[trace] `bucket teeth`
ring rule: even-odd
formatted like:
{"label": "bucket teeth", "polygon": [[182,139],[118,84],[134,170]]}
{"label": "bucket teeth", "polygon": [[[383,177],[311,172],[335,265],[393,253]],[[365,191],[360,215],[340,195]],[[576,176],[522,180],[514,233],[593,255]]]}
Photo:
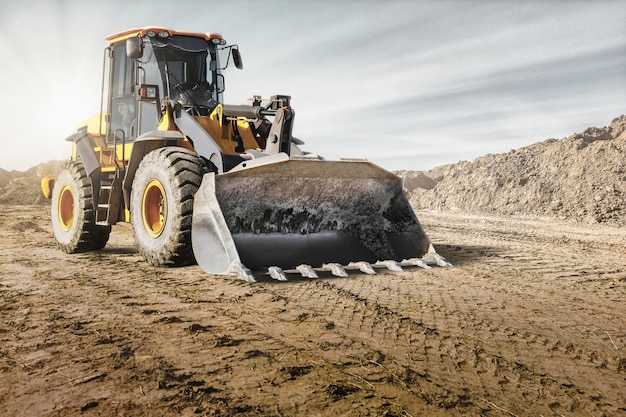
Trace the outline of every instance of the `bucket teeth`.
{"label": "bucket teeth", "polygon": [[348,274],[343,266],[337,263],[328,263],[330,264],[325,264],[324,263],[323,268],[329,270],[334,275],[340,277],[348,277]]}
{"label": "bucket teeth", "polygon": [[236,274],[238,279],[248,282],[257,282],[254,276],[250,270],[244,265],[238,261],[233,261],[227,269],[227,273]]}
{"label": "bucket teeth", "polygon": [[279,267],[273,266],[268,268],[268,272],[271,277],[272,278],[279,281],[288,281],[287,277],[284,271]]}
{"label": "bucket teeth", "polygon": [[348,266],[350,267],[354,267],[358,268],[361,272],[366,274],[373,275],[377,273],[375,271],[369,262],[361,261],[359,262],[354,262],[349,264]]}
{"label": "bucket teeth", "polygon": [[375,264],[377,265],[385,267],[391,271],[400,272],[404,271],[400,264],[396,261],[392,260],[385,260],[383,261],[379,261]]}
{"label": "bucket teeth", "polygon": [[435,254],[435,259],[438,266],[445,267],[452,267],[453,265],[442,256],[438,254]]}
{"label": "bucket teeth", "polygon": [[313,268],[309,265],[304,264],[300,265],[295,269],[305,278],[319,278],[317,274]]}
{"label": "bucket teeth", "polygon": [[411,258],[404,261],[406,264],[419,267],[426,269],[431,269],[431,267],[425,263],[422,259],[418,258]]}
{"label": "bucket teeth", "polygon": [[449,262],[442,256],[438,254],[431,243],[427,252],[422,258],[426,263],[431,264],[435,264],[442,267],[452,267],[453,265]]}

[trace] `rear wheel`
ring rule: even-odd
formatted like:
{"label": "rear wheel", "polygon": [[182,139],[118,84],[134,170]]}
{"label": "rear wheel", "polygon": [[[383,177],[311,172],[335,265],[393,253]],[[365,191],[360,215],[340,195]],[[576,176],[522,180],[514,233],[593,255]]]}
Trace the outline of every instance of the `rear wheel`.
{"label": "rear wheel", "polygon": [[139,251],[148,263],[157,266],[167,265],[180,266],[195,263],[191,242],[191,232],[194,196],[207,169],[204,160],[188,149],[177,147],[167,147],[154,150],[145,156],[139,166],[134,179],[131,194],[131,221]]}
{"label": "rear wheel", "polygon": [[109,238],[111,226],[99,226],[95,224],[95,213],[91,178],[87,174],[81,162],[69,162],[64,165],[55,182],[51,199],[51,218],[54,236],[61,250],[67,253],[76,253],[99,249],[105,246]]}

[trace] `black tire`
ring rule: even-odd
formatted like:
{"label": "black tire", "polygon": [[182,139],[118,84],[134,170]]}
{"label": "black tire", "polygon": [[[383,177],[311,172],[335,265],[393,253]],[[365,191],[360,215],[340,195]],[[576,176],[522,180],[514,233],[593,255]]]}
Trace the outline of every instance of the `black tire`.
{"label": "black tire", "polygon": [[204,160],[188,149],[177,147],[166,147],[152,151],[144,157],[137,170],[132,186],[130,207],[131,211],[131,220],[138,249],[140,253],[149,264],[156,266],[183,266],[195,263],[191,241],[191,233],[194,196],[207,170]]}
{"label": "black tire", "polygon": [[77,253],[100,249],[105,246],[109,238],[111,226],[99,226],[95,224],[96,215],[93,200],[91,178],[87,174],[81,162],[67,162],[62,168],[55,181],[51,199],[51,218],[54,236],[60,249],[67,253]]}

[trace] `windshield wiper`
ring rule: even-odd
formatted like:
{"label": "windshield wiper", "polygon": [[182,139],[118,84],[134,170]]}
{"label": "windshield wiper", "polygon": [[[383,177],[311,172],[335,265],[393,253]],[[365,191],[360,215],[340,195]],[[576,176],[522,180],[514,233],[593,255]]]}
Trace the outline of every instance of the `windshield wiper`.
{"label": "windshield wiper", "polygon": [[181,94],[186,96],[195,110],[199,112],[200,105],[196,101],[189,92],[188,89],[182,87],[183,84],[194,84],[198,87],[199,83],[189,82],[185,82],[181,83],[169,70],[166,63],[165,67],[166,80],[168,87],[168,95],[171,99],[171,97],[169,89],[170,85],[169,76],[173,79],[176,84],[174,86]]}

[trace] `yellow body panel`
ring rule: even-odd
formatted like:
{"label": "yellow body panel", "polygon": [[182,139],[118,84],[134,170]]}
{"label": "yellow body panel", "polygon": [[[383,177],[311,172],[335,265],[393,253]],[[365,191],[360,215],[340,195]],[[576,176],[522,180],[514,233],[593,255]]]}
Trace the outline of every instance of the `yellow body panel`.
{"label": "yellow body panel", "polygon": [[158,124],[157,129],[160,131],[167,131],[176,130],[176,127],[171,117],[170,116],[170,112],[166,111],[162,116]]}
{"label": "yellow body panel", "polygon": [[87,133],[94,135],[98,135],[104,136],[106,127],[105,120],[106,113],[102,112],[101,114],[97,114],[87,119],[82,121],[75,130],[75,133],[86,126],[87,126]]}
{"label": "yellow body panel", "polygon": [[118,144],[114,147],[93,147],[99,159],[102,172],[113,172],[116,168],[116,159],[117,161],[117,168],[123,168],[125,162],[127,162],[131,155],[133,144],[131,143],[123,144]]}
{"label": "yellow body panel", "polygon": [[[233,125],[232,127],[233,120],[225,123],[221,116],[221,104],[208,116],[195,116],[194,118],[215,141],[224,154],[234,154],[238,153],[235,149],[239,144],[232,139],[234,135]],[[237,120],[237,129],[242,139],[243,146],[245,150],[252,149],[258,149],[259,146],[251,130],[249,123],[244,120]]]}
{"label": "yellow body panel", "polygon": [[[237,141],[233,140],[235,133],[232,123],[237,123],[237,131],[241,137],[243,146],[245,150],[260,148],[253,133],[249,122],[242,118],[225,120],[222,114],[222,106],[218,105],[209,116],[195,116],[194,118],[213,139],[224,154],[236,154]],[[75,131],[86,127],[89,138],[100,163],[102,172],[112,172],[116,170],[116,159],[118,169],[123,169],[132,152],[133,142],[126,143],[123,147],[119,142],[114,148],[111,144],[106,142],[105,131],[105,119],[106,113],[102,112],[87,119],[80,123]],[[160,120],[156,130],[169,131],[177,130],[169,111],[165,111]],[[186,139],[177,145],[193,150],[191,143]],[[72,145],[72,160],[78,160],[76,146]]]}
{"label": "yellow body panel", "polygon": [[[100,163],[102,173],[103,172],[114,172],[116,169],[116,161],[117,163],[117,168],[123,169],[124,166],[130,157],[132,151],[133,143],[117,144],[115,147],[107,145],[103,135],[96,135],[88,133],[89,138],[92,146]],[[73,142],[71,160],[75,161],[78,160],[77,148]]]}
{"label": "yellow body panel", "polygon": [[52,195],[52,192],[56,178],[55,176],[50,176],[50,175],[42,178],[41,182],[41,186],[42,192],[45,198],[50,199]]}

